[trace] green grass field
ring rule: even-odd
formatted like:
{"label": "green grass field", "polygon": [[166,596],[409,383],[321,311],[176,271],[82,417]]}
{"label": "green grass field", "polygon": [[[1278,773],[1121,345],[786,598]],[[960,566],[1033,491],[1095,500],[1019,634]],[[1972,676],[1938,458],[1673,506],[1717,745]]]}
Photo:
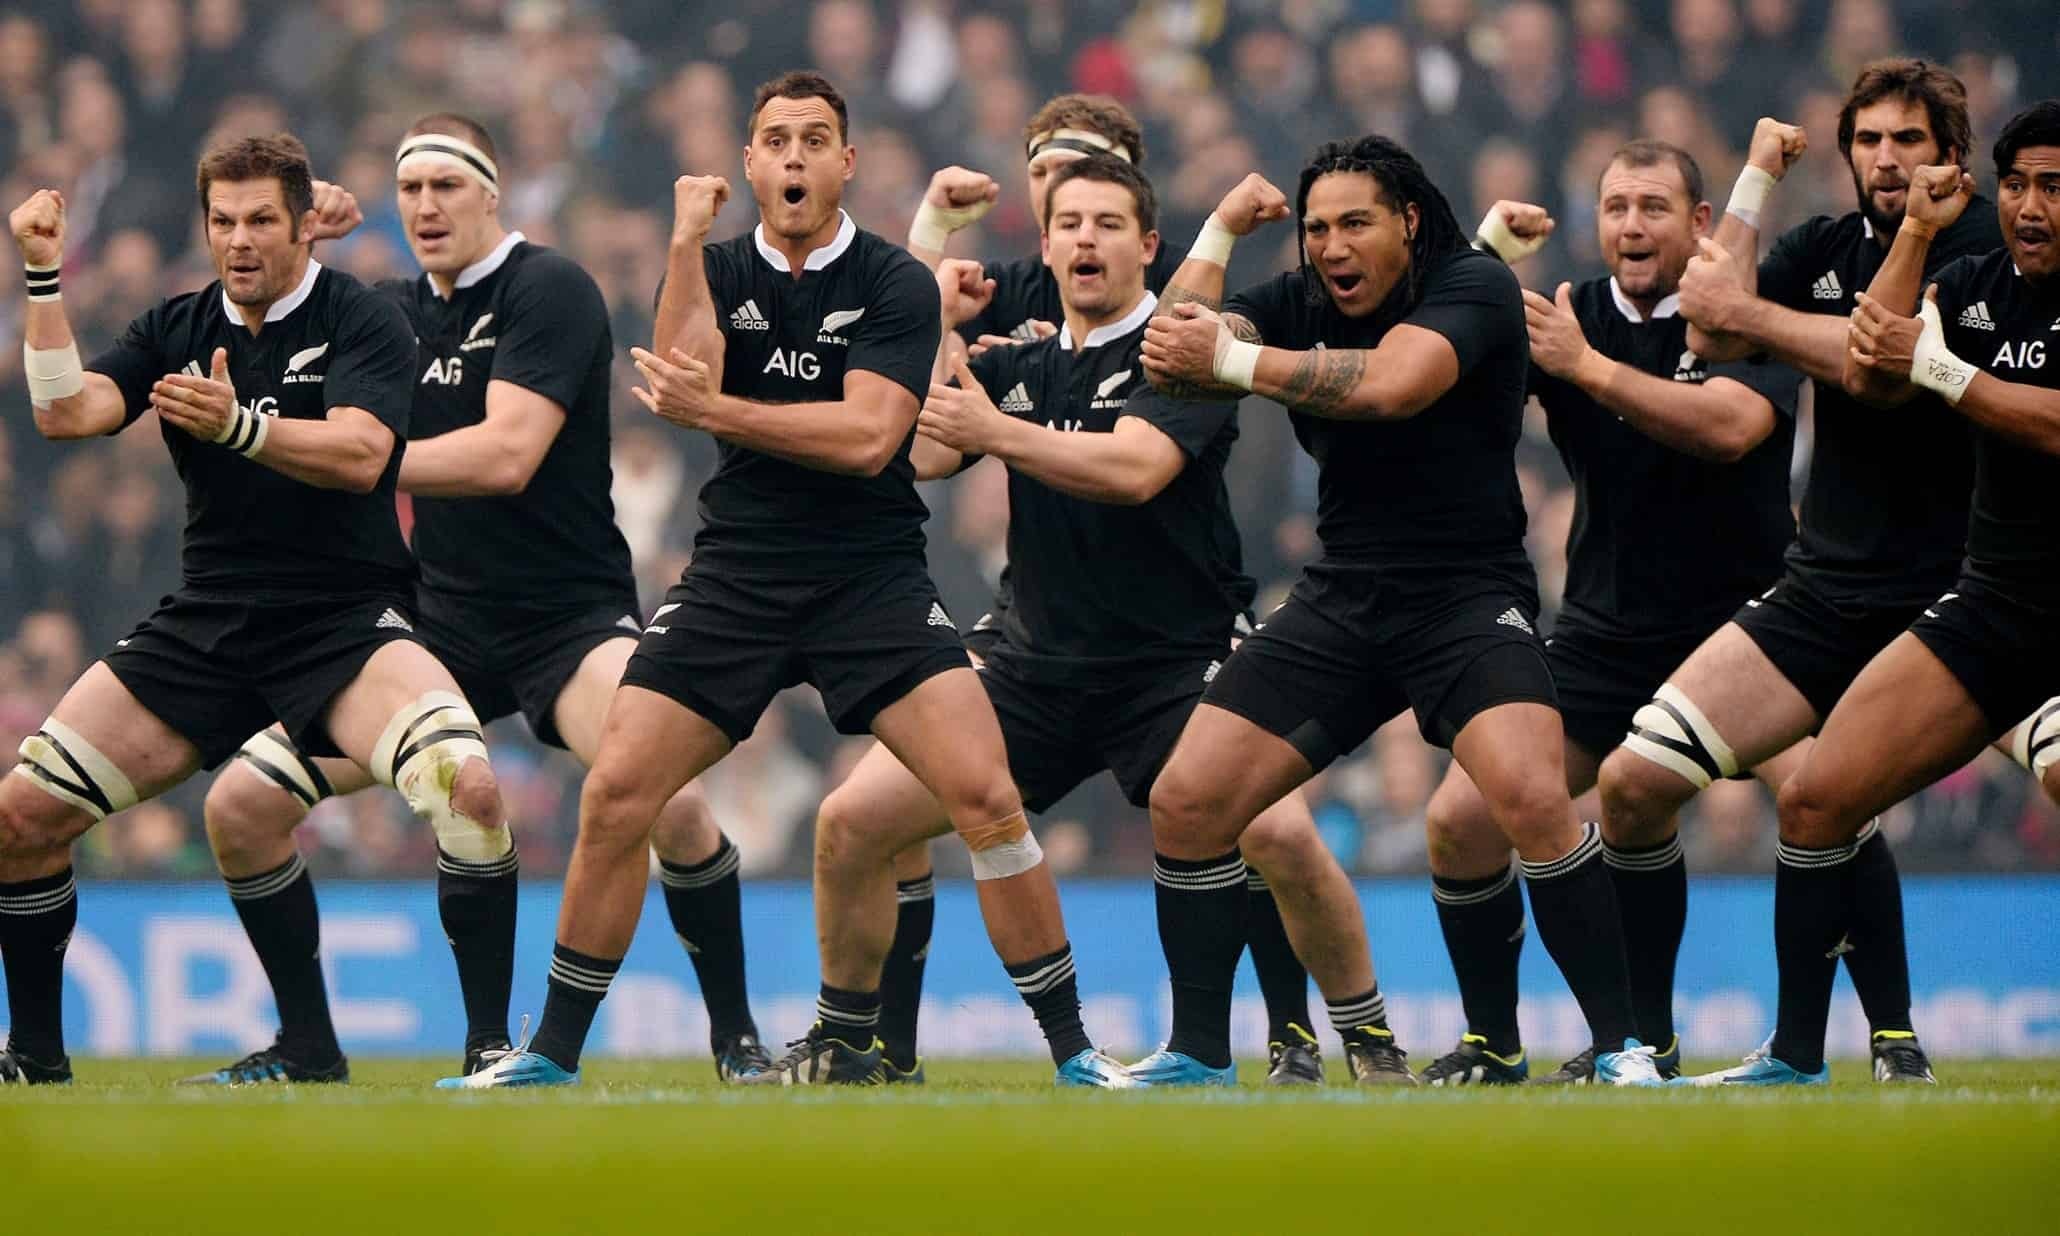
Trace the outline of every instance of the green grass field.
{"label": "green grass field", "polygon": [[177,1089],[168,1083],[202,1062],[80,1060],[80,1085],[0,1093],[0,1233],[306,1231],[489,1233],[513,1231],[1002,1232],[1311,1232],[1343,1224],[1358,1232],[1674,1232],[1678,1231],[2051,1232],[2060,1227],[2051,1175],[2060,1150],[2060,1061],[1944,1064],[1938,1090],[1880,1089],[1860,1061],[1834,1064],[1835,1086],[1815,1092],[1555,1091],[1273,1092],[1250,1084],[1232,1093],[1055,1094],[1041,1063],[937,1062],[924,1090],[750,1091],[717,1088],[705,1061],[593,1062],[577,1090],[454,1095],[425,1088],[449,1061],[360,1060],[350,1088]]}

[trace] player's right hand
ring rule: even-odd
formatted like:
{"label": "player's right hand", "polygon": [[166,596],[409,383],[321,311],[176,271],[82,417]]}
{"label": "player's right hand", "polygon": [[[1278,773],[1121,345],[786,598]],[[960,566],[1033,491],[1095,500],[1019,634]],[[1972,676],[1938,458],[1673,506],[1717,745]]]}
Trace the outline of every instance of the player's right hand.
{"label": "player's right hand", "polygon": [[308,238],[315,241],[337,239],[347,235],[363,222],[363,215],[354,195],[340,185],[318,179],[313,181],[313,210],[316,217]]}
{"label": "player's right hand", "polygon": [[1028,342],[1050,338],[1058,333],[1058,328],[1050,322],[1039,319],[1030,319],[1021,324],[1031,332],[1031,338],[1020,338],[1014,335],[981,334],[967,349],[968,358],[976,358],[994,348],[1019,346]]}
{"label": "player's right hand", "polygon": [[55,189],[41,189],[34,193],[11,213],[10,225],[26,266],[48,267],[60,264],[63,251],[65,205],[62,195]]}
{"label": "player's right hand", "polygon": [[1710,237],[1704,237],[1698,240],[1698,254],[1689,260],[1678,286],[1681,315],[1706,332],[1731,334],[1737,326],[1733,316],[1750,298],[1731,254]]}
{"label": "player's right hand", "polygon": [[1948,227],[1960,217],[1975,190],[1974,178],[1956,165],[1925,165],[1914,170],[1906,197],[1906,217],[1934,231]]}
{"label": "player's right hand", "polygon": [[1225,196],[1214,212],[1224,228],[1238,237],[1250,235],[1261,224],[1289,218],[1290,205],[1282,191],[1258,173],[1251,173]]}
{"label": "player's right hand", "polygon": [[996,281],[986,277],[982,263],[968,259],[946,259],[939,264],[936,274],[940,295],[942,318],[947,329],[953,329],[982,312],[992,300],[996,287]]}
{"label": "player's right hand", "polygon": [[993,204],[999,198],[1000,186],[988,174],[953,165],[934,172],[926,191],[924,201],[937,209],[950,211]]}
{"label": "player's right hand", "polygon": [[675,205],[674,238],[698,242],[706,236],[730,194],[730,185],[725,177],[683,175],[675,180]]}
{"label": "player's right hand", "polygon": [[1757,122],[1750,142],[1747,163],[1764,171],[1779,181],[1807,149],[1807,138],[1803,128],[1763,116]]}

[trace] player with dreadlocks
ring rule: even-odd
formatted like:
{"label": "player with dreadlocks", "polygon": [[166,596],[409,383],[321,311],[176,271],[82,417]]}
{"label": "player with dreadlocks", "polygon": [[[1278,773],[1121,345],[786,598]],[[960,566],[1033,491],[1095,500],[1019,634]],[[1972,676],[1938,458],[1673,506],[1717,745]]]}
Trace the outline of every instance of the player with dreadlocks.
{"label": "player with dreadlocks", "polygon": [[1298,440],[1317,462],[1319,559],[1210,684],[1151,793],[1158,919],[1172,980],[1174,1027],[1166,1047],[1131,1070],[1143,1084],[1227,1083],[1231,978],[1240,945],[1244,868],[1237,838],[1259,811],[1362,742],[1392,716],[1413,707],[1426,740],[1451,749],[1523,863],[1539,931],[1591,1024],[1601,1082],[1657,1084],[1651,1049],[1636,1041],[1621,928],[1596,826],[1579,821],[1565,787],[1563,728],[1536,621],[1536,577],[1522,547],[1526,521],[1514,469],[1529,348],[1519,284],[1503,263],[1471,248],[1447,201],[1412,155],[1387,137],[1371,136],[1321,147],[1298,181],[1302,265],[1222,302],[1224,272],[1234,240],[1290,213],[1285,195],[1255,174],[1231,192],[1208,219],[1147,332],[1142,364],[1161,388],[1259,394],[1287,407]]}

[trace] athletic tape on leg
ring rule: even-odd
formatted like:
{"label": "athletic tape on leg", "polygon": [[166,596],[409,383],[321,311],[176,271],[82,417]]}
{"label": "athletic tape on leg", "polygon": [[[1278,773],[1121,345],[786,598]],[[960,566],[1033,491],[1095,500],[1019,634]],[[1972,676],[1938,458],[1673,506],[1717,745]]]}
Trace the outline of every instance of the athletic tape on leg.
{"label": "athletic tape on leg", "polygon": [[2045,703],[2011,733],[2010,753],[2018,763],[2042,779],[2044,773],[2060,756],[2060,696]]}
{"label": "athletic tape on leg", "polygon": [[961,834],[969,850],[975,880],[989,880],[1007,878],[1032,870],[1043,861],[1042,851],[1029,829],[1025,813],[1019,810],[1007,817],[976,829],[963,830]]}
{"label": "athletic tape on leg", "polygon": [[1623,743],[1625,748],[1678,774],[1700,790],[1708,787],[1713,780],[1728,777],[1739,771],[1735,754],[1696,705],[1671,682],[1660,685],[1653,700],[1635,713],[1631,728]]}
{"label": "athletic tape on leg", "polygon": [[313,763],[287,740],[270,730],[264,730],[246,741],[236,756],[266,780],[296,799],[305,808],[310,809],[332,792],[327,780]]}
{"label": "athletic tape on leg", "polygon": [[469,758],[488,759],[479,720],[463,698],[449,691],[431,691],[397,712],[375,745],[370,771],[376,779],[399,790],[417,815],[430,822],[442,851],[461,861],[481,862],[505,856],[514,845],[505,823],[489,826],[464,815],[452,805],[450,796],[459,771]]}
{"label": "athletic tape on leg", "polygon": [[96,822],[139,802],[136,790],[124,773],[74,730],[51,717],[18,747],[22,762],[11,771],[24,776],[49,795],[89,813]]}

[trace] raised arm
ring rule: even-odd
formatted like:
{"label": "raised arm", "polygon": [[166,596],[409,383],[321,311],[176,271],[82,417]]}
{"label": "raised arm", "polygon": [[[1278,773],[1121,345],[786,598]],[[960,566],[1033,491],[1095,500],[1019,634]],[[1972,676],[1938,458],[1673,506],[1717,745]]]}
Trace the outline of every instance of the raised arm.
{"label": "raised arm", "polygon": [[[1757,121],[1746,160],[1712,239],[1718,250],[1727,257],[1738,284],[1746,296],[1757,297],[1757,257],[1762,211],[1775,186],[1808,148],[1804,129],[1764,116]],[[1741,359],[1755,349],[1746,339],[1702,327],[1690,314],[1688,345],[1701,358],[1720,361]]]}
{"label": "raised arm", "polygon": [[1850,394],[1879,406],[1905,403],[1916,391],[1905,376],[1894,375],[1887,366],[1871,363],[1867,351],[1852,345],[1854,337],[1872,327],[1886,327],[1891,321],[1911,322],[1917,313],[1924,268],[1934,236],[1957,220],[1974,193],[1974,179],[1955,166],[1921,166],[1913,173],[1905,218],[1887,255],[1865,292],[1857,294],[1858,307],[1850,320],[1841,383]]}
{"label": "raised arm", "polygon": [[666,274],[654,319],[653,349],[663,356],[675,349],[712,367],[719,385],[724,342],[706,273],[704,247],[715,218],[730,195],[730,187],[723,177],[682,176],[675,181],[675,221],[668,247]]}
{"label": "raised arm", "polygon": [[28,283],[28,301],[24,318],[24,365],[37,430],[49,439],[76,439],[114,432],[126,424],[126,401],[117,383],[106,375],[84,371],[63,304],[59,279],[65,226],[63,197],[54,189],[40,189],[11,213],[10,225],[24,260]]}

